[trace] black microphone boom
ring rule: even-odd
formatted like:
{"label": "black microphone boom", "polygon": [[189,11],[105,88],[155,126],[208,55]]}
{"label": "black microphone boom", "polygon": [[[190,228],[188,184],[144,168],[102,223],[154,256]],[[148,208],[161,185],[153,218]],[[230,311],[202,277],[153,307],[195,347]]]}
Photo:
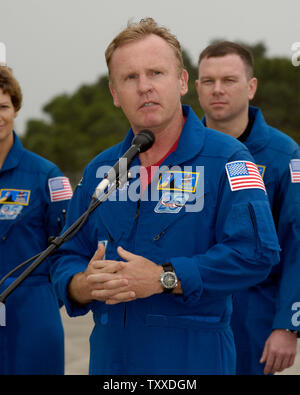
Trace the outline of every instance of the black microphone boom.
{"label": "black microphone boom", "polygon": [[132,141],[131,146],[125,153],[109,171],[98,185],[94,191],[93,198],[98,198],[100,194],[104,192],[108,186],[112,183],[117,182],[120,176],[122,177],[126,174],[133,159],[140,153],[147,151],[153,144],[155,140],[154,134],[149,130],[145,129],[136,134]]}

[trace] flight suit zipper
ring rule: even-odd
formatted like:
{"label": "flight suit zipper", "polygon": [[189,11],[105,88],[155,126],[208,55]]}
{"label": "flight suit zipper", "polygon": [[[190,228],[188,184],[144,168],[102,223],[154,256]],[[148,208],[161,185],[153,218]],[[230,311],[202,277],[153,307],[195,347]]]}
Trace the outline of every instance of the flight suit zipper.
{"label": "flight suit zipper", "polygon": [[137,207],[135,219],[137,223],[137,221],[139,216],[140,208],[140,200],[138,200],[137,203]]}
{"label": "flight suit zipper", "polygon": [[[137,224],[140,212],[140,198],[137,202],[137,206],[135,218],[135,226],[137,226]],[[125,301],[124,312],[123,320],[124,328],[126,327],[127,313],[127,307],[126,307],[127,305]]]}
{"label": "flight suit zipper", "polygon": [[166,229],[162,231],[153,238],[153,241],[158,241],[162,235],[166,232]]}
{"label": "flight suit zipper", "polygon": [[250,218],[252,223],[254,235],[255,236],[256,248],[256,254],[258,250],[258,242],[259,240],[257,226],[255,212],[250,202],[248,205],[249,215],[250,213]]}

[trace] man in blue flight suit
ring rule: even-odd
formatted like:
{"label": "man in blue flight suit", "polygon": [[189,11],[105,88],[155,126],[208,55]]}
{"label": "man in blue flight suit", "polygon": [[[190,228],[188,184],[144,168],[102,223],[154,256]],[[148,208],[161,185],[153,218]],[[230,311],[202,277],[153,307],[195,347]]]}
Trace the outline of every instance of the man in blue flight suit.
{"label": "man in blue flight suit", "polygon": [[[63,300],[70,315],[81,315],[92,309],[95,323],[91,337],[90,374],[235,374],[235,349],[230,323],[232,292],[263,280],[279,258],[279,248],[264,185],[251,156],[244,146],[232,138],[205,128],[190,107],[181,105],[181,98],[187,91],[188,73],[183,67],[180,43],[166,28],[158,26],[152,18],[146,18],[135,24],[129,24],[111,43],[105,52],[110,78],[110,88],[115,106],[122,108],[132,126],[124,141],[97,156],[87,167],[70,205],[67,226],[86,210],[97,185],[105,173],[129,147],[135,134],[146,128],[153,131],[155,138],[153,146],[133,160],[131,168],[132,179],[100,206],[90,217],[80,232],[57,251],[51,267],[51,276],[59,297]],[[141,186],[136,176],[144,169],[152,178],[141,177]],[[238,179],[244,185],[236,186]]]}
{"label": "man in blue flight suit", "polygon": [[208,46],[199,56],[199,78],[196,83],[200,104],[205,113],[204,123],[209,127],[223,132],[236,138],[245,144],[253,156],[256,164],[264,180],[272,210],[281,248],[280,264],[274,268],[266,280],[234,295],[232,323],[237,349],[237,373],[242,374],[252,374],[275,373],[291,366],[294,362],[297,344],[297,333],[300,323],[293,322],[294,304],[300,301],[299,285],[297,280],[300,270],[300,185],[299,181],[300,159],[299,146],[289,137],[266,123],[260,110],[248,104],[253,97],[257,87],[257,80],[253,76],[253,61],[251,53],[240,45],[230,42],[221,42]]}
{"label": "man in blue flight suit", "polygon": [[[20,87],[12,73],[7,67],[1,65],[0,70],[0,280],[17,266],[47,248],[49,237],[57,236],[64,222],[64,213],[72,193],[69,182],[55,165],[43,158],[23,148],[19,138],[13,130],[14,120],[21,106],[22,96]],[[64,374],[64,336],[59,309],[59,304],[49,278],[49,260],[42,264],[6,299],[5,306],[1,305],[0,348],[0,374]],[[1,294],[24,269],[20,269],[8,277],[0,287]]]}

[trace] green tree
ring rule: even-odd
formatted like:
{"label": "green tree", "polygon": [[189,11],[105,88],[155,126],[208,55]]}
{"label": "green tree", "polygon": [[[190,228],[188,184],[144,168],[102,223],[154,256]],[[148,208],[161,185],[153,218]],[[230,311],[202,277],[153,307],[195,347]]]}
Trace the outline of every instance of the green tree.
{"label": "green tree", "polygon": [[203,112],[199,105],[198,97],[195,85],[195,81],[198,77],[198,70],[197,66],[193,64],[189,55],[184,49],[183,52],[183,60],[184,66],[188,72],[189,76],[188,87],[188,93],[182,98],[182,102],[185,104],[190,105],[200,118],[203,116]]}
{"label": "green tree", "polygon": [[[102,75],[95,83],[81,86],[77,91],[70,95],[62,94],[55,97],[42,108],[49,120],[32,119],[28,121],[25,133],[22,139],[25,146],[29,149],[51,160],[59,166],[63,172],[69,176],[74,184],[80,179],[83,169],[90,160],[105,149],[121,141],[129,128],[129,123],[120,109],[114,107],[108,84],[108,75]],[[259,87],[253,103],[262,109],[267,122],[288,134],[300,144],[300,68],[293,67],[289,59],[283,58],[267,58],[266,53],[266,47],[261,41],[253,45],[243,44],[253,52],[255,59],[255,73],[259,81]],[[191,105],[198,116],[202,118],[203,112],[199,105],[195,84],[198,75],[197,66],[193,64],[188,53],[184,49],[183,54],[184,65],[189,74],[189,92],[182,98],[183,103]]]}
{"label": "green tree", "polygon": [[88,162],[100,152],[119,142],[124,136],[129,126],[128,122],[120,109],[114,108],[109,90],[107,76],[103,76],[94,84],[88,85],[84,85],[77,90],[73,95],[68,95],[64,94],[57,96],[43,107],[43,111],[47,114],[50,120],[48,123],[41,120],[30,120],[27,124],[26,134],[23,137],[23,144],[28,148],[51,160],[59,166],[74,182],[78,181],[84,168]]}
{"label": "green tree", "polygon": [[265,118],[268,123],[286,133],[300,143],[300,69],[293,66],[290,60],[285,58],[257,58],[255,61],[255,75],[258,79],[258,90],[252,103],[262,109]]}

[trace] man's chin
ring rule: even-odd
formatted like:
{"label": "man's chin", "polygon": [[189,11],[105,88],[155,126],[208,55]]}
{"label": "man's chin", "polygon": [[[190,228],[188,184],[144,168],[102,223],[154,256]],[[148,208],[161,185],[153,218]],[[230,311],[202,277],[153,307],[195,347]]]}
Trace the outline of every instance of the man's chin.
{"label": "man's chin", "polygon": [[216,111],[212,113],[210,117],[214,122],[221,122],[225,121],[229,118],[227,114],[223,111]]}

